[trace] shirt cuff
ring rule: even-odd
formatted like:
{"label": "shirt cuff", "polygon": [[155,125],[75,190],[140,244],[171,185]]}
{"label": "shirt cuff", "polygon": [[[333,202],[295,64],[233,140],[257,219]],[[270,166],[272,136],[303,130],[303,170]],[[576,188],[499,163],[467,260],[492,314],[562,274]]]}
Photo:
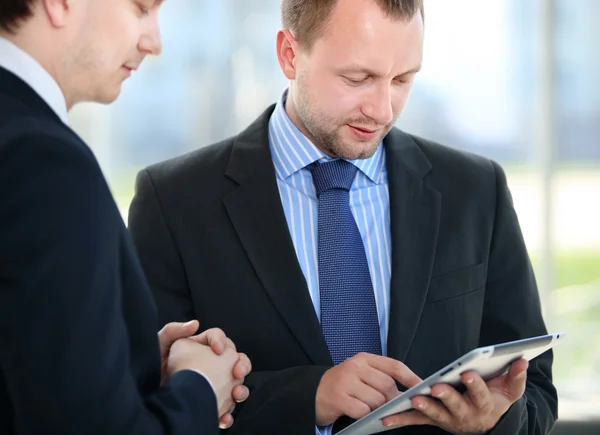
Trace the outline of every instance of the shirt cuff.
{"label": "shirt cuff", "polygon": [[332,435],[333,424],[329,426],[325,427],[316,426],[316,435]]}

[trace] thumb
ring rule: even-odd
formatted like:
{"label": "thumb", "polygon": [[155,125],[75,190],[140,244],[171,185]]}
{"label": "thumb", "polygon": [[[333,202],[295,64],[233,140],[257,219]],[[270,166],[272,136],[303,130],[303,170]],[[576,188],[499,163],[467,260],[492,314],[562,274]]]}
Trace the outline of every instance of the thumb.
{"label": "thumb", "polygon": [[192,320],[185,323],[181,323],[179,324],[182,330],[186,332],[188,334],[182,337],[185,337],[195,334],[197,331],[199,327],[199,321],[197,320]]}
{"label": "thumb", "polygon": [[176,340],[188,337],[194,334],[198,329],[199,323],[196,319],[185,323],[177,322],[172,322],[164,326],[159,333],[159,340],[162,350],[166,351]]}
{"label": "thumb", "polygon": [[513,400],[515,400],[522,396],[525,390],[526,384],[527,375],[528,361],[524,359],[521,359],[516,361],[512,364],[506,377],[505,382],[507,392]]}

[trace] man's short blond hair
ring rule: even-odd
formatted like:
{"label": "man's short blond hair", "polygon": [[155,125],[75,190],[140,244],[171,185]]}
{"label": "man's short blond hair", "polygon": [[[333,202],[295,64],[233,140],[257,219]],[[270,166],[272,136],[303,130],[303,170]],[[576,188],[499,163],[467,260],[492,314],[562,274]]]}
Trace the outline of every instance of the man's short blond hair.
{"label": "man's short blond hair", "polygon": [[[282,23],[283,27],[289,29],[300,43],[309,49],[316,39],[321,35],[330,19],[333,9],[339,0],[282,0],[281,5]],[[374,0],[386,14],[394,19],[405,20],[409,20],[413,18],[415,14],[419,12],[424,20],[424,7],[423,0]]]}

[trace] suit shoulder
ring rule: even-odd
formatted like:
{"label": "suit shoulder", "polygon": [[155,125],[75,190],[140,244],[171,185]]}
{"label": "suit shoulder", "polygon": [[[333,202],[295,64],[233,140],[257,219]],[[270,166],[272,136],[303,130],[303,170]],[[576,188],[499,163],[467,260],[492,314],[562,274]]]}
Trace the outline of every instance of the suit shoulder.
{"label": "suit shoulder", "polygon": [[413,135],[409,135],[430,161],[435,170],[438,167],[455,168],[459,170],[470,170],[490,172],[494,170],[493,165],[494,162],[489,158],[466,151],[447,146],[424,138]]}
{"label": "suit shoulder", "polygon": [[430,175],[436,184],[444,184],[449,183],[475,187],[487,191],[490,189],[495,190],[498,178],[505,178],[504,172],[500,164],[490,158],[437,143],[437,142],[413,135],[409,135],[423,154],[431,164],[431,171]]}
{"label": "suit shoulder", "polygon": [[236,136],[221,141],[195,150],[167,160],[150,165],[145,169],[154,181],[159,183],[166,182],[174,182],[188,180],[203,175],[209,176],[224,173],[226,167],[229,161]]}
{"label": "suit shoulder", "polygon": [[39,153],[57,152],[66,155],[77,155],[90,162],[96,162],[93,154],[87,145],[70,129],[62,123],[47,118],[32,115],[6,118],[0,119],[0,152],[7,152],[14,148],[15,152],[28,153],[33,159]]}
{"label": "suit shoulder", "polygon": [[10,124],[4,123],[0,128],[0,165],[3,180],[16,189],[20,187],[27,190],[26,186],[33,186],[39,192],[45,192],[49,195],[58,195],[62,192],[72,193],[85,186],[106,186],[103,174],[91,150],[78,137],[65,126],[56,121],[41,117],[21,117],[13,120]]}
{"label": "suit shoulder", "polygon": [[495,161],[486,157],[440,144],[436,142],[413,135],[409,135],[421,152],[429,162],[431,169],[428,175],[428,182],[439,190],[445,192],[451,191],[465,195],[474,195],[475,197],[488,196],[497,190],[498,184],[506,183],[503,168]]}

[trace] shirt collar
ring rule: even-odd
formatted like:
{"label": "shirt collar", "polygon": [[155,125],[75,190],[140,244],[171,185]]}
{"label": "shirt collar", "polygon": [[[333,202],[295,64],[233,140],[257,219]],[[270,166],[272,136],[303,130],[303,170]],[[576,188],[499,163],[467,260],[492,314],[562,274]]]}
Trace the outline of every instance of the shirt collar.
{"label": "shirt collar", "polygon": [[[285,109],[285,105],[288,90],[286,90],[276,105],[269,122],[269,140],[276,172],[280,179],[286,179],[296,172],[316,161],[329,161],[334,160],[319,149],[296,127],[289,117]],[[348,160],[354,165],[375,184],[379,184],[381,180],[381,175],[385,160],[383,145],[380,143],[374,155],[367,159]]]}
{"label": "shirt collar", "polygon": [[0,66],[14,74],[30,86],[52,109],[62,121],[63,123],[68,124],[68,116],[65,98],[58,84],[54,79],[34,58],[7,39],[0,37]]}

